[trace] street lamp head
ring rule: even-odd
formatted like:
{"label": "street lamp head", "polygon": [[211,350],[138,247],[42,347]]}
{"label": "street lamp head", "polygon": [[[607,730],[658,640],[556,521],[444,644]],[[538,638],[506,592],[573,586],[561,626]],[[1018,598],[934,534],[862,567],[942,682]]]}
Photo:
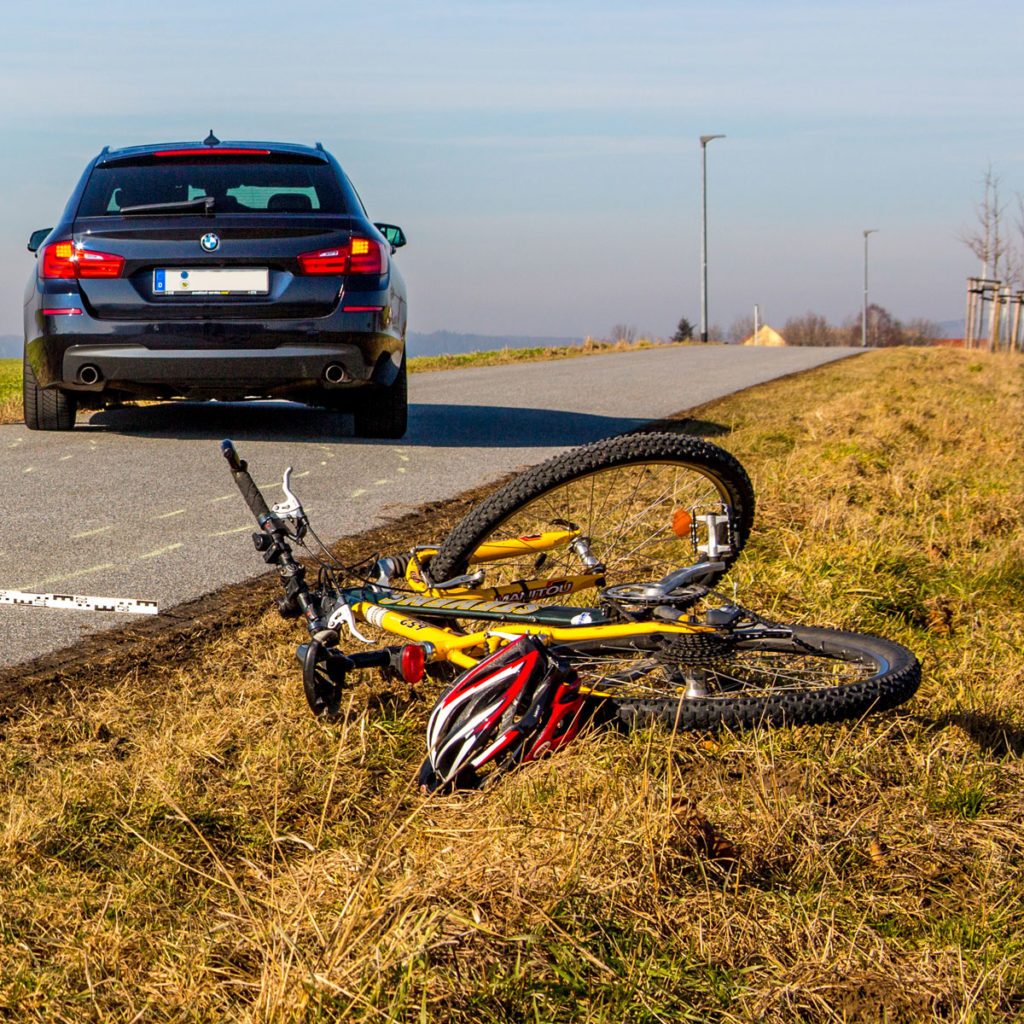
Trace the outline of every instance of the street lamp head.
{"label": "street lamp head", "polygon": [[703,148],[707,143],[712,140],[727,137],[723,134],[712,134],[708,135],[704,135],[700,136],[700,143]]}
{"label": "street lamp head", "polygon": [[878,233],[880,229],[867,229],[862,232],[866,239],[868,235],[872,233]]}

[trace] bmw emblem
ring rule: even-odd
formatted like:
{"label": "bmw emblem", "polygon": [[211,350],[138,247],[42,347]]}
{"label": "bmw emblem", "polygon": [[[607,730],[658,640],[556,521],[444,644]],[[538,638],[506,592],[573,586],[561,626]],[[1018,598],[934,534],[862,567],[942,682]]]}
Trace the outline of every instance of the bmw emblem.
{"label": "bmw emblem", "polygon": [[205,251],[212,252],[216,250],[220,244],[220,240],[217,234],[210,232],[202,236],[200,240],[200,244]]}

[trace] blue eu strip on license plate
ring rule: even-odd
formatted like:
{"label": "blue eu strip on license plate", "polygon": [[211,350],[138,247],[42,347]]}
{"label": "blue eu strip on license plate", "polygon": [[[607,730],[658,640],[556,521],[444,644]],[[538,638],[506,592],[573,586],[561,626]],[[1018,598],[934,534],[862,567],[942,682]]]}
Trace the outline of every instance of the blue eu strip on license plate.
{"label": "blue eu strip on license plate", "polygon": [[164,292],[166,288],[165,277],[165,270],[159,269],[154,271],[154,292],[160,293]]}

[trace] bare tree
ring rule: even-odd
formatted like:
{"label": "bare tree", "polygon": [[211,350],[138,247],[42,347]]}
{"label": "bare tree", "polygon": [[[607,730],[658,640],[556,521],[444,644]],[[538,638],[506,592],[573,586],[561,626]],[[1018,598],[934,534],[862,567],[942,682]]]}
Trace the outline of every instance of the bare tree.
{"label": "bare tree", "polygon": [[728,341],[733,344],[739,344],[754,333],[754,320],[752,315],[739,316],[730,326],[728,333]]}
{"label": "bare tree", "polygon": [[1016,203],[1016,216],[1015,223],[1017,244],[1008,244],[1004,258],[1005,271],[1004,276],[1005,283],[1016,290],[1024,286],[1024,195],[1018,191],[1015,195]]}
{"label": "bare tree", "polygon": [[617,324],[611,330],[611,340],[614,342],[623,342],[627,344],[633,344],[637,336],[637,328],[631,325]]}
{"label": "bare tree", "polygon": [[[867,346],[872,347],[890,347],[902,345],[905,341],[903,326],[899,320],[881,306],[873,303],[867,307]],[[862,326],[860,314],[855,314],[846,320],[844,326],[846,333],[846,344],[860,347]]]}
{"label": "bare tree", "polygon": [[[1000,279],[1000,272],[1006,270],[1005,261],[1009,253],[1009,248],[1003,232],[1003,218],[1005,206],[1000,199],[1000,179],[989,163],[983,181],[983,195],[981,200],[975,204],[975,225],[961,232],[960,239],[982,263],[982,278]],[[1016,256],[1011,256],[1011,263],[1018,263]]]}
{"label": "bare tree", "polygon": [[903,329],[903,344],[917,346],[932,345],[937,338],[942,337],[942,329],[934,322],[926,318],[917,317],[907,322]]}
{"label": "bare tree", "polygon": [[782,329],[782,334],[788,344],[792,346],[827,346],[845,343],[845,338],[840,341],[836,340],[834,329],[830,327],[826,318],[822,315],[809,311],[802,316],[788,318]]}

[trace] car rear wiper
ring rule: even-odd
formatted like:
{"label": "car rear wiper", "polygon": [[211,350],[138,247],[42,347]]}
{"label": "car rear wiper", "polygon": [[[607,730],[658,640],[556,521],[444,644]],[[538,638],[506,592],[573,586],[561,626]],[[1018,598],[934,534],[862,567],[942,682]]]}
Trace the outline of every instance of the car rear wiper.
{"label": "car rear wiper", "polygon": [[215,196],[202,196],[189,200],[143,204],[121,207],[118,212],[125,215],[168,212],[188,212],[202,207],[204,215],[209,216],[213,214],[215,202]]}

